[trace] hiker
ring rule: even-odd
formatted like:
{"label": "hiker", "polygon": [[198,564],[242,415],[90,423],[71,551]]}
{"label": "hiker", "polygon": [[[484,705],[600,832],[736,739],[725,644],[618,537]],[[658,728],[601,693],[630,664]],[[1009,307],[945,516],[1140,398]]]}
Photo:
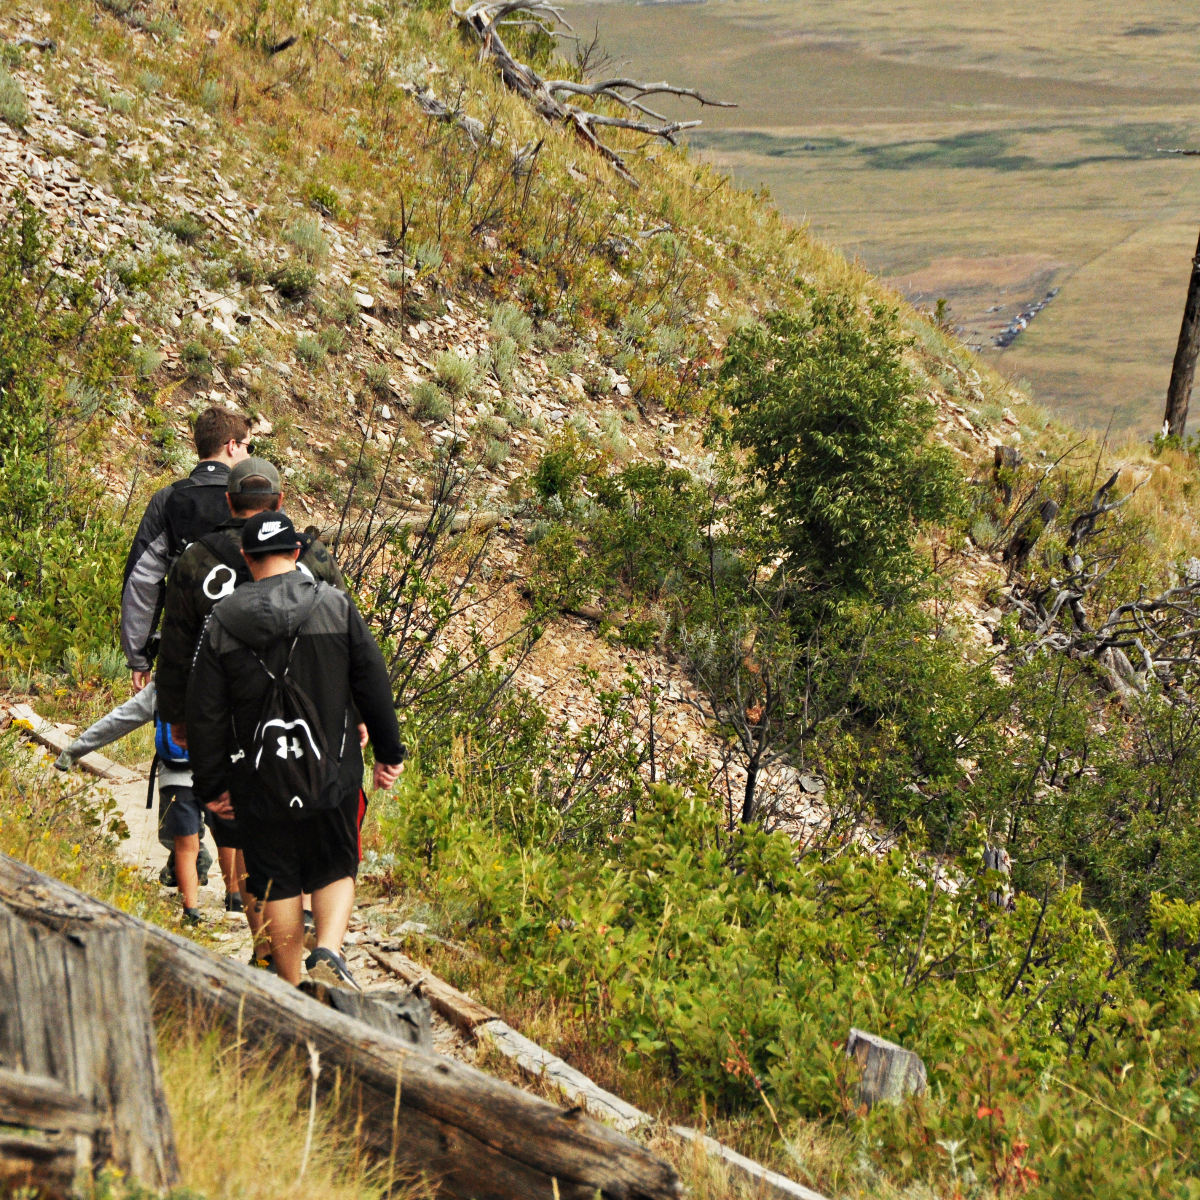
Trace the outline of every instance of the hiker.
{"label": "hiker", "polygon": [[317,946],[304,964],[310,972],[323,962],[346,983],[355,982],[340,952],[353,906],[366,797],[362,788],[363,754],[353,726],[360,714],[375,748],[374,788],[389,789],[399,776],[404,756],[387,669],[380,650],[348,595],[296,569],[302,546],[291,521],[282,512],[266,511],[251,517],[242,528],[242,551],[253,579],[216,604],[205,624],[187,686],[186,725],[196,795],[218,816],[236,816],[248,874],[247,889],[260,904],[277,974],[294,984],[299,983],[303,953],[302,892],[311,892]]}
{"label": "hiker", "polygon": [[249,422],[244,415],[212,406],[196,417],[194,439],[199,461],[189,476],[157,491],[145,510],[125,564],[121,611],[121,640],[135,691],[140,691],[150,680],[155,648],[155,629],[163,601],[163,586],[172,563],[189,543],[218,527],[229,516],[225,493],[230,468],[250,454]]}
{"label": "hiker", "polygon": [[[160,713],[175,744],[187,749],[185,714],[187,684],[195,651],[206,617],[216,603],[252,577],[241,553],[241,531],[249,517],[264,511],[277,511],[282,503],[283,491],[278,470],[267,460],[251,456],[237,463],[229,472],[226,486],[227,520],[183,550],[167,581],[155,677]],[[264,943],[258,938],[259,921],[251,896],[245,889],[245,865],[236,823],[206,810],[205,817],[218,849],[218,856],[226,884],[226,911],[244,911],[256,940],[251,961],[264,966],[269,962]],[[327,549],[311,535],[299,534],[303,546],[297,568],[344,591],[345,583]],[[306,927],[313,920],[305,905]]]}
{"label": "hiker", "polygon": [[156,689],[152,682],[125,702],[91,725],[64,749],[54,764],[59,770],[67,771],[83,756],[115,741],[151,721],[156,721],[156,754],[148,786],[147,808],[151,805],[156,773],[159,791],[159,842],[173,854],[160,874],[160,881],[167,887],[178,887],[183,907],[183,919],[186,924],[199,925],[201,918],[198,902],[198,888],[207,883],[212,857],[203,841],[204,824],[192,790],[192,779],[185,752],[171,744],[168,730],[156,709]]}

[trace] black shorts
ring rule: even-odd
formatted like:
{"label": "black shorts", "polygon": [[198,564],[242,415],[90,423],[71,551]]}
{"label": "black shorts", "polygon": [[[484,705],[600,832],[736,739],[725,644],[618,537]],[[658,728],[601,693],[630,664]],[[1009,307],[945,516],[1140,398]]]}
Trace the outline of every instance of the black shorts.
{"label": "black shorts", "polygon": [[159,789],[159,837],[170,839],[200,834],[202,830],[202,820],[200,808],[191,787],[168,785]]}
{"label": "black shorts", "polygon": [[313,892],[344,878],[356,878],[361,854],[360,830],[366,807],[365,793],[360,789],[348,794],[338,808],[319,813],[304,821],[266,821],[248,817],[238,817],[247,874],[247,891],[261,901],[282,900]]}
{"label": "black shorts", "polygon": [[239,850],[243,848],[240,832],[236,820],[232,818],[221,818],[206,808],[204,812],[204,820],[212,834],[214,841],[218,848],[225,848]]}

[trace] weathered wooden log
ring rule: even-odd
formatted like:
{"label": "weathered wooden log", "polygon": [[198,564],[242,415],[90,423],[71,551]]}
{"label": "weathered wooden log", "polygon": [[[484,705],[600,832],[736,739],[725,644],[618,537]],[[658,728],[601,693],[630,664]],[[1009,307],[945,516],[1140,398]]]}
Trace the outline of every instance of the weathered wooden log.
{"label": "weathered wooden log", "polygon": [[0,1124],[13,1127],[0,1132],[0,1194],[13,1195],[23,1189],[49,1200],[72,1196],[77,1172],[92,1169],[92,1147],[99,1123],[90,1099],[72,1092],[56,1080],[41,1076],[24,1074],[0,1068]]}
{"label": "weathered wooden log", "polygon": [[[339,1069],[343,1089],[355,1088],[365,1149],[435,1181],[441,1194],[466,1200],[522,1200],[556,1195],[569,1200],[660,1200],[681,1195],[681,1185],[673,1167],[629,1139],[574,1110],[565,1111],[461,1063],[417,1049],[377,1032],[303,994],[275,976],[220,957],[196,944],[103,904],[0,854],[0,901],[68,931],[119,927],[142,935],[156,1010],[162,1014],[199,1009],[216,1014],[240,1032],[242,1038],[284,1050],[311,1044],[325,1065]],[[321,1085],[333,1087],[339,1070],[322,1070]]]}
{"label": "weathered wooden log", "polygon": [[131,929],[109,921],[63,922],[62,911],[47,911],[38,901],[39,889],[32,885],[25,893],[0,896],[0,1067],[52,1079],[85,1099],[98,1118],[95,1137],[78,1143],[79,1167],[97,1167],[110,1160],[147,1187],[168,1188],[179,1182],[171,1120],[159,1071],[141,938]]}
{"label": "weathered wooden log", "polygon": [[869,1108],[880,1102],[900,1103],[907,1094],[924,1094],[927,1081],[925,1066],[918,1055],[878,1036],[851,1027],[846,1046],[846,1054],[855,1060],[860,1069],[859,1100]]}
{"label": "weathered wooden log", "polygon": [[337,987],[305,978],[300,985],[301,990],[321,1003],[406,1043],[428,1050],[433,1050],[430,1002],[409,989],[374,990],[369,995],[343,987]]}
{"label": "weathered wooden log", "polygon": [[[1007,851],[1002,847],[985,846],[983,861],[985,871],[995,871],[1009,879],[1011,878],[1011,858]],[[1006,882],[1002,890],[988,892],[988,902],[999,907],[1009,907],[1013,900],[1013,890]]]}

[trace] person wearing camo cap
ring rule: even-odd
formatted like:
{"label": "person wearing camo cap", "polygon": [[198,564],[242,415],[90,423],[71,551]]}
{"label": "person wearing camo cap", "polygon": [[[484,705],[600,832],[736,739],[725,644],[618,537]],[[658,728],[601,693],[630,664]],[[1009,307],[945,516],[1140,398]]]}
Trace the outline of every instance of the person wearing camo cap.
{"label": "person wearing camo cap", "polygon": [[[250,518],[263,511],[280,511],[284,494],[277,468],[264,458],[250,457],[236,464],[229,472],[227,498],[230,515],[216,530],[192,543],[181,555],[167,581],[159,652],[155,677],[160,717],[170,725],[172,738],[180,747],[187,747],[185,709],[188,681],[197,644],[209,613],[217,603],[252,578],[241,553],[242,529]],[[257,929],[256,915],[245,891],[243,857],[235,823],[206,811],[205,818],[216,843],[227,890],[226,907],[229,912],[244,908],[253,931]],[[326,547],[311,534],[299,534],[302,547],[297,569],[344,592],[343,577]]]}

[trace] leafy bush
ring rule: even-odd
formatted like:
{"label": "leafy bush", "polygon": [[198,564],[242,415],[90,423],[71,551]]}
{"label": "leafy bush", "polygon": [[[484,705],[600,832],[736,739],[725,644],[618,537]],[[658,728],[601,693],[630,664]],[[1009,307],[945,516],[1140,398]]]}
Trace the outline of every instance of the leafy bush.
{"label": "leafy bush", "polygon": [[445,421],[453,412],[451,404],[436,385],[429,381],[422,381],[413,387],[411,408],[413,417],[418,420]]}
{"label": "leafy bush", "polygon": [[516,347],[526,349],[533,343],[533,320],[517,305],[510,303],[493,306],[490,322],[490,334],[496,341],[511,340]]}
{"label": "leafy bush", "polygon": [[133,348],[130,355],[132,364],[139,379],[148,380],[158,369],[164,360],[164,354],[149,345],[141,345]]}
{"label": "leafy bush", "polygon": [[23,129],[30,119],[30,112],[25,94],[20,82],[6,71],[0,68],[0,118],[14,129],[19,130]]}
{"label": "leafy bush", "polygon": [[281,295],[288,299],[297,300],[307,295],[316,284],[316,271],[306,263],[298,259],[290,259],[287,263],[271,272],[269,281]]}
{"label": "leafy bush", "polygon": [[334,220],[342,220],[345,215],[345,209],[337,192],[328,184],[316,181],[311,181],[304,187],[304,195],[312,206]]}
{"label": "leafy bush", "polygon": [[490,470],[495,470],[509,458],[510,448],[508,442],[489,437],[486,439],[483,456],[483,463]]}
{"label": "leafy bush", "polygon": [[474,388],[477,380],[477,365],[474,359],[465,356],[456,351],[447,350],[441,352],[435,357],[433,366],[437,381],[446,391],[459,400],[470,394]]}
{"label": "leafy bush", "polygon": [[[57,273],[44,247],[41,217],[21,199],[0,223],[0,427],[0,504],[6,516],[0,534],[0,662],[24,669],[61,662],[69,650],[96,654],[115,643],[126,536],[109,510],[101,486],[90,471],[80,469],[106,431],[112,413],[123,410],[126,400],[115,389],[115,379],[128,370],[131,330],[116,324],[118,313],[107,311],[96,285],[97,270],[80,269],[77,278]],[[71,375],[61,369],[67,360],[78,365]]]}
{"label": "leafy bush", "polygon": [[311,265],[321,262],[328,252],[329,244],[322,230],[320,221],[313,217],[298,217],[283,232],[284,239],[289,243],[304,262]]}
{"label": "leafy bush", "polygon": [[209,79],[201,87],[198,99],[201,108],[210,114],[214,114],[219,108],[223,94],[223,89],[218,81]]}
{"label": "leafy bush", "polygon": [[389,389],[390,383],[390,370],[386,363],[372,363],[367,369],[365,377],[368,387],[374,392],[381,395],[386,393]]}
{"label": "leafy bush", "polygon": [[189,377],[199,379],[211,376],[213,368],[210,351],[204,343],[194,340],[184,344],[180,349],[180,360]]}
{"label": "leafy bush", "polygon": [[345,330],[339,325],[329,325],[322,329],[318,335],[320,343],[328,353],[336,355],[344,351],[346,343]]}
{"label": "leafy bush", "polygon": [[506,392],[512,389],[514,381],[513,372],[519,361],[518,344],[511,338],[506,336],[499,339],[493,344],[489,353],[489,363],[502,390]]}
{"label": "leafy bush", "polygon": [[203,236],[205,232],[205,226],[191,214],[185,213],[179,216],[166,219],[163,223],[164,230],[186,245],[192,245],[198,242]]}
{"label": "leafy bush", "polygon": [[163,77],[145,69],[138,74],[136,82],[138,87],[144,94],[151,95],[157,94],[163,88],[165,81]]}
{"label": "leafy bush", "polygon": [[306,335],[298,338],[295,344],[295,352],[298,358],[310,369],[315,369],[325,362],[326,354],[326,349],[321,340]]}
{"label": "leafy bush", "polygon": [[813,298],[807,313],[778,312],[732,336],[721,370],[722,393],[732,412],[730,434],[749,454],[752,474],[763,501],[771,505],[771,532],[792,567],[812,588],[849,594],[868,594],[897,582],[916,569],[911,540],[921,527],[948,519],[962,508],[962,483],[948,449],[927,442],[935,411],[901,361],[905,340],[900,336],[893,313],[878,305],[862,318],[849,297],[836,295]]}

